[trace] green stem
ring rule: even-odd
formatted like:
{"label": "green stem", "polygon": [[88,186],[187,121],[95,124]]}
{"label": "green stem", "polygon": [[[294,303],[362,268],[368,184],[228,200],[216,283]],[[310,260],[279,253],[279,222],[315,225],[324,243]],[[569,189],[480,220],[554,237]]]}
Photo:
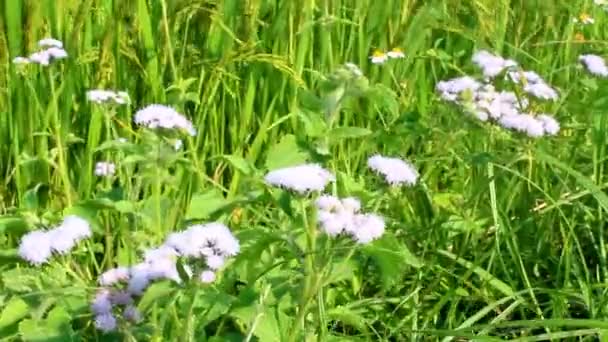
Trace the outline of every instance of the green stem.
{"label": "green stem", "polygon": [[58,155],[58,165],[59,171],[62,181],[68,207],[72,206],[72,200],[71,187],[69,177],[69,173],[66,164],[64,153],[62,138],[61,121],[59,116],[59,112],[57,104],[57,97],[51,70],[52,69],[48,68],[48,74],[51,91],[51,97],[53,113],[55,133],[56,144]]}

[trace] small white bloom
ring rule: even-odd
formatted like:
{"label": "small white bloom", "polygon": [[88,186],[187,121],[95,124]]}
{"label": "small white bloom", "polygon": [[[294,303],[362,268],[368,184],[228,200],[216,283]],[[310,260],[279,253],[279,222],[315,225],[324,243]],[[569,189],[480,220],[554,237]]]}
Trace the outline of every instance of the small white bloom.
{"label": "small white bloom", "polygon": [[149,285],[151,281],[147,272],[134,272],[130,279],[128,281],[127,291],[133,295],[138,296],[142,295]]}
{"label": "small white bloom", "polygon": [[606,65],[605,60],[601,57],[596,55],[589,54],[585,55],[580,55],[579,60],[591,74],[598,76],[604,77],[608,77],[608,68]]}
{"label": "small white bloom", "polygon": [[537,83],[530,83],[526,84],[523,88],[524,91],[540,99],[547,100],[555,100],[559,97],[557,91],[544,82],[539,82]]}
{"label": "small white bloom", "polygon": [[30,60],[28,58],[19,56],[17,57],[15,57],[12,62],[17,65],[29,64],[30,62]]}
{"label": "small white bloom", "polygon": [[573,22],[585,25],[589,25],[594,24],[595,21],[591,16],[586,13],[581,13],[578,18],[573,18]]}
{"label": "small white bloom", "polygon": [[544,127],[542,122],[536,119],[535,117],[528,114],[518,114],[520,115],[505,116],[501,117],[498,122],[501,126],[507,129],[512,129],[528,135],[528,136],[536,138],[544,135],[545,131]]}
{"label": "small white bloom", "polygon": [[196,130],[191,122],[185,117],[172,108],[163,105],[153,104],[139,110],[135,115],[134,122],[139,125],[152,129],[163,128],[161,129],[178,130],[183,130],[187,132],[193,137],[197,134]]}
{"label": "small white bloom", "polygon": [[56,39],[50,38],[45,38],[38,41],[38,46],[42,48],[63,48],[63,43],[60,41]]}
{"label": "small white bloom", "polygon": [[301,194],[312,191],[322,191],[329,182],[335,181],[335,176],[317,164],[306,164],[298,166],[288,167],[271,171],[265,176],[265,180],[268,184],[292,190]]}
{"label": "small white bloom", "polygon": [[174,144],[173,148],[174,146],[175,151],[179,151],[183,146],[183,141],[179,139],[175,140]]}
{"label": "small white bloom", "polygon": [[55,47],[51,47],[47,49],[46,52],[50,57],[51,60],[56,59],[63,59],[68,57],[68,55],[66,51],[64,49]]}
{"label": "small white bloom", "polygon": [[142,317],[140,311],[133,305],[129,305],[124,309],[123,314],[124,318],[134,323],[137,323],[141,321]]}
{"label": "small white bloom", "polygon": [[100,315],[107,314],[111,313],[112,309],[112,305],[110,291],[107,289],[100,289],[96,294],[91,304],[91,309],[95,315]]}
{"label": "small white bloom", "polygon": [[442,98],[447,101],[454,102],[458,100],[460,94],[466,91],[474,92],[481,88],[482,84],[476,80],[468,76],[464,76],[462,77],[455,78],[445,81],[441,81],[437,83],[436,88]]}
{"label": "small white bloom", "polygon": [[377,50],[369,57],[373,64],[384,64],[388,59],[388,58],[387,54],[381,51]]}
{"label": "small white bloom", "polygon": [[105,177],[111,176],[115,174],[116,168],[115,164],[114,164],[110,162],[106,162],[102,161],[103,162],[97,162],[96,165],[95,170],[95,174],[96,176]]}
{"label": "small white bloom", "polygon": [[505,59],[501,57],[484,50],[480,50],[473,55],[472,59],[473,63],[483,70],[482,72],[486,78],[492,78],[500,74],[503,70],[517,66],[517,63],[514,61],[509,59]]}
{"label": "small white bloom", "polygon": [[58,228],[48,231],[48,234],[50,234],[51,247],[54,252],[61,254],[66,254],[76,245],[76,240],[60,226]]}
{"label": "small white bloom", "polygon": [[202,272],[201,273],[199,278],[201,282],[206,284],[214,282],[216,278],[216,276],[214,272],[210,270],[206,270]]}
{"label": "small white bloom", "polygon": [[108,270],[100,275],[99,280],[99,284],[103,286],[109,286],[115,284],[119,282],[125,282],[129,280],[130,276],[130,272],[129,268],[125,267],[119,267]]}
{"label": "small white bloom", "polygon": [[559,123],[556,119],[551,116],[544,114],[542,114],[537,116],[537,120],[538,120],[542,123],[545,133],[549,135],[557,135],[560,129],[560,127]]}
{"label": "small white bloom", "polygon": [[207,256],[206,261],[207,267],[208,267],[213,270],[217,270],[221,268],[224,265],[225,261],[223,257],[218,255],[209,255],[211,256]]}
{"label": "small white bloom", "polygon": [[510,80],[515,83],[523,83],[522,80],[525,80],[525,82],[530,83],[537,83],[544,82],[544,81],[536,72],[532,71],[511,71],[507,73],[507,75]]}
{"label": "small white bloom", "polygon": [[37,230],[38,231],[33,231],[23,236],[20,243],[18,251],[20,257],[34,265],[38,266],[39,265],[46,262],[52,256],[51,236],[48,232]]}
{"label": "small white bloom", "polygon": [[97,329],[107,333],[116,330],[117,325],[117,321],[115,317],[110,313],[104,313],[106,314],[96,315],[95,320],[95,325]]}
{"label": "small white bloom", "polygon": [[100,104],[114,103],[119,105],[128,103],[131,100],[126,92],[117,92],[108,90],[96,89],[87,91],[87,99],[92,102]]}
{"label": "small white bloom", "polygon": [[39,64],[43,66],[48,66],[50,63],[51,58],[50,54],[46,51],[40,51],[31,54],[28,59],[33,63]]}
{"label": "small white bloom", "polygon": [[385,180],[392,186],[398,186],[404,184],[411,186],[415,184],[418,177],[418,173],[415,169],[409,162],[396,158],[385,157],[380,155],[374,155],[368,159],[368,167],[374,171],[384,176]]}
{"label": "small white bloom", "polygon": [[389,58],[397,59],[400,58],[404,58],[405,56],[404,52],[399,48],[394,48],[386,54]]}
{"label": "small white bloom", "polygon": [[341,208],[342,208],[342,204],[339,198],[329,195],[322,195],[317,198],[316,203],[317,206],[319,210],[334,212]]}
{"label": "small white bloom", "polygon": [[88,221],[78,216],[74,215],[67,215],[64,219],[60,227],[63,231],[74,239],[74,240],[79,241],[91,237],[92,233],[90,225]]}
{"label": "small white bloom", "polygon": [[125,306],[130,304],[134,302],[133,301],[132,294],[126,291],[118,290],[120,291],[112,291],[110,294],[110,302],[114,305],[116,305]]}
{"label": "small white bloom", "polygon": [[373,214],[369,214],[361,215],[355,215],[354,227],[356,228],[351,233],[357,242],[362,244],[366,244],[380,237],[384,234],[385,228],[385,224],[384,220],[380,216]]}

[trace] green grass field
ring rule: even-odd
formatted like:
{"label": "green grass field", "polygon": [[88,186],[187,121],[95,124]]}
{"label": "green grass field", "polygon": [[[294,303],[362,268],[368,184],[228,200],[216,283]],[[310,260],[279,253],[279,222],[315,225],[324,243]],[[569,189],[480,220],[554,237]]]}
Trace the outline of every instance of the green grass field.
{"label": "green grass field", "polygon": [[[0,341],[18,341],[608,341],[608,302],[607,215],[608,79],[588,73],[578,60],[581,54],[608,56],[608,1],[578,0],[8,0],[0,1],[0,182]],[[517,62],[520,70],[534,70],[560,94],[556,101],[530,100],[527,111],[548,114],[560,122],[559,133],[535,138],[478,119],[436,92],[439,82],[464,75],[484,79],[471,57],[482,49]],[[317,163],[335,176],[322,193],[359,198],[363,212],[382,216],[385,228],[368,243],[356,243],[354,232],[333,237],[325,232],[322,210],[314,204],[321,191],[301,193],[270,185],[269,172],[306,163]],[[146,264],[150,250],[167,244],[173,233],[213,222],[226,225],[239,243],[235,246],[227,232],[214,233],[205,251],[192,258],[175,247],[168,258],[174,278],[146,278],[145,288],[136,295],[130,292],[136,275],[128,273],[120,283],[108,282],[108,269]],[[168,105],[191,121],[198,134],[139,126],[135,114],[150,104]],[[409,160],[420,175],[414,186],[392,186],[367,166],[368,158],[377,154]],[[14,58],[39,51],[38,40],[52,37],[61,41],[68,56],[43,65],[14,63]],[[77,215],[93,231],[64,254],[55,245],[65,237],[47,232]],[[90,102],[88,91],[95,89],[125,91],[130,99],[126,105]],[[519,84],[495,78],[496,89],[512,90],[520,106],[527,95],[526,82]],[[112,291],[112,311],[101,320],[92,301],[104,291]],[[398,48],[406,55],[380,64],[369,58]],[[24,237],[37,229],[48,233],[27,248]],[[188,235],[183,243],[203,243],[195,237],[210,236],[211,224],[203,235]],[[289,182],[304,182],[316,174],[305,170]],[[23,255],[26,248],[45,262],[29,262]],[[461,92],[458,102],[471,104],[471,92]]]}

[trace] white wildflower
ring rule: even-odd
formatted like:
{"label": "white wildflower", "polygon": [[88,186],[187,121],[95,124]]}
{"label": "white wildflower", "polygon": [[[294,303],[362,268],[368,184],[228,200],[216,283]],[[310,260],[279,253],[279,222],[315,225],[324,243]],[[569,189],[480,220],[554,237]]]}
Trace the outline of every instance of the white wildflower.
{"label": "white wildflower", "polygon": [[385,157],[380,155],[374,155],[368,159],[368,167],[374,171],[384,176],[386,182],[393,186],[398,186],[403,184],[410,185],[410,186],[415,184],[418,177],[418,173],[415,169],[409,162],[396,158]]}
{"label": "white wildflower", "polygon": [[271,185],[285,188],[302,194],[311,191],[322,191],[329,182],[335,181],[335,176],[317,164],[305,164],[300,166],[288,167],[272,171],[270,171],[265,177],[265,181]]}
{"label": "white wildflower", "polygon": [[386,53],[386,55],[390,58],[396,59],[400,58],[404,58],[405,56],[404,52],[399,48],[393,48],[392,50]]}
{"label": "white wildflower", "polygon": [[225,259],[221,256],[217,255],[209,255],[211,256],[207,256],[206,261],[207,267],[208,267],[213,270],[217,270],[221,268],[224,264],[225,263]]}
{"label": "white wildflower", "polygon": [[118,291],[112,291],[110,294],[110,301],[112,305],[116,305],[125,306],[130,304],[134,302],[133,301],[132,294],[126,291],[120,290],[116,290]]}
{"label": "white wildflower", "polygon": [[104,104],[111,103],[120,105],[130,103],[130,97],[126,92],[122,91],[117,92],[109,90],[96,89],[94,90],[89,90],[86,94],[89,101],[100,104]]}
{"label": "white wildflower", "polygon": [[216,276],[214,272],[210,270],[206,270],[202,271],[199,278],[201,282],[206,284],[214,282],[216,278]]}
{"label": "white wildflower", "polygon": [[135,115],[134,122],[139,125],[152,129],[163,128],[161,129],[176,130],[183,130],[187,132],[193,137],[197,134],[196,130],[188,119],[176,111],[172,108],[163,105],[153,104],[139,110]]}
{"label": "white wildflower", "polygon": [[91,309],[95,315],[101,315],[111,313],[112,310],[111,293],[109,290],[104,288],[98,291],[95,296],[91,304]]}
{"label": "white wildflower", "polygon": [[134,323],[137,323],[141,321],[142,317],[140,311],[133,305],[129,305],[124,309],[123,314],[124,318]]}
{"label": "white wildflower", "polygon": [[88,221],[78,216],[74,215],[67,215],[64,219],[60,226],[57,228],[61,228],[64,232],[66,234],[70,236],[75,240],[78,241],[91,237],[92,233],[90,225]]}
{"label": "white wildflower", "polygon": [[38,46],[41,48],[63,48],[63,43],[60,41],[56,39],[50,38],[45,38],[38,41]]}
{"label": "white wildflower", "polygon": [[441,81],[436,84],[436,89],[440,94],[443,99],[447,101],[454,102],[458,100],[461,93],[468,91],[472,93],[482,87],[481,83],[471,77],[467,76],[455,78],[445,81]]}
{"label": "white wildflower", "polygon": [[103,286],[109,286],[121,282],[125,282],[129,280],[130,276],[130,272],[129,268],[125,267],[119,267],[108,270],[100,275],[99,280],[99,284]]}
{"label": "white wildflower", "polygon": [[106,314],[96,315],[95,320],[95,325],[97,329],[107,333],[116,330],[117,325],[117,321],[113,314],[111,313],[104,313]]}
{"label": "white wildflower", "polygon": [[472,59],[473,63],[483,70],[482,72],[486,78],[492,78],[500,74],[503,70],[517,66],[517,63],[514,61],[509,59],[505,59],[501,57],[484,50],[480,50],[473,55]]}
{"label": "white wildflower", "polygon": [[30,60],[28,58],[19,56],[17,57],[16,57],[12,60],[13,64],[20,65],[29,64],[30,62]]}
{"label": "white wildflower", "polygon": [[556,119],[551,116],[545,114],[541,114],[536,117],[536,119],[542,123],[545,133],[549,135],[557,135],[560,129],[560,127],[559,123]]}
{"label": "white wildflower", "polygon": [[49,55],[50,59],[50,60],[59,59],[63,59],[68,57],[68,55],[66,51],[64,49],[56,47],[49,47],[45,52]]}
{"label": "white wildflower", "polygon": [[544,82],[540,82],[536,83],[530,83],[526,84],[523,88],[524,91],[540,99],[547,100],[555,100],[559,97],[557,91],[550,86]]}
{"label": "white wildflower", "polygon": [[353,225],[354,229],[350,232],[354,238],[357,242],[362,244],[366,244],[374,240],[380,238],[384,234],[385,228],[385,224],[384,220],[380,216],[373,214],[367,214],[363,215],[357,215],[355,216]]}
{"label": "white wildflower", "polygon": [[39,265],[46,262],[50,258],[52,254],[51,239],[51,235],[44,231],[39,230],[33,231],[23,236],[20,243],[18,251],[20,257],[34,265]]}
{"label": "white wildflower", "polygon": [[108,162],[103,161],[101,162],[97,162],[95,168],[95,175],[98,176],[103,177],[107,177],[115,174],[116,168],[115,164]]}
{"label": "white wildflower", "polygon": [[607,67],[604,59],[597,55],[587,54],[579,56],[579,61],[584,65],[588,72],[594,75],[604,77],[608,77],[608,67]]}
{"label": "white wildflower", "polygon": [[384,64],[388,59],[388,57],[386,53],[382,52],[383,51],[376,50],[369,58],[373,64]]}
{"label": "white wildflower", "polygon": [[524,83],[523,81],[524,79],[526,83],[537,83],[544,82],[544,81],[536,72],[532,71],[511,71],[507,73],[507,75],[510,80],[515,83]]}
{"label": "white wildflower", "polygon": [[586,13],[582,13],[577,17],[579,18],[573,18],[573,22],[576,23],[585,25],[589,25],[594,24],[595,20],[588,14]]}
{"label": "white wildflower", "polygon": [[36,52],[31,54],[28,58],[30,62],[38,64],[43,66],[47,66],[50,64],[51,58],[50,54],[45,51],[39,51],[41,52]]}
{"label": "white wildflower", "polygon": [[520,115],[505,116],[501,117],[498,122],[503,128],[515,130],[520,132],[526,134],[531,137],[538,137],[543,136],[545,132],[544,128],[543,123],[535,118],[535,117],[528,114],[518,114]]}

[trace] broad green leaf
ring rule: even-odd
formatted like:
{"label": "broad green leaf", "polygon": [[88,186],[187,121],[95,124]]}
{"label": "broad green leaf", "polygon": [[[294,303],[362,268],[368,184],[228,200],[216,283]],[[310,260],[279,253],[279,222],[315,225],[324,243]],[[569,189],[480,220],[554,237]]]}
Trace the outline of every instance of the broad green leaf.
{"label": "broad green leaf", "polygon": [[347,126],[338,127],[331,129],[328,133],[330,140],[335,142],[339,140],[353,138],[359,138],[364,137],[369,135],[373,132],[366,128]]}
{"label": "broad green leaf", "polygon": [[19,217],[10,217],[0,217],[0,233],[7,234],[15,233],[16,234],[20,234],[28,230],[28,224],[23,218]]}
{"label": "broad green leaf", "polygon": [[295,136],[291,135],[285,135],[278,143],[270,147],[266,160],[265,166],[268,170],[272,170],[285,167],[298,165],[306,162],[308,156],[306,152],[302,151],[300,147],[297,144]]}
{"label": "broad green leaf", "polygon": [[253,333],[260,341],[277,342],[284,341],[282,331],[284,331],[291,326],[291,318],[285,314],[268,307],[261,308],[255,304],[251,306],[238,308],[232,311],[231,315],[238,320],[249,332],[249,329],[253,329]]}
{"label": "broad green leaf", "polygon": [[175,293],[175,290],[171,283],[167,281],[157,282],[148,287],[145,292],[140,301],[138,306],[140,310],[144,311],[148,309],[151,305],[157,304],[161,306],[166,302],[166,300],[173,297]]}
{"label": "broad green leaf", "polygon": [[367,321],[365,317],[359,313],[344,307],[338,306],[339,307],[332,308],[326,311],[327,317],[330,320],[339,321],[343,323],[351,326],[357,329],[362,333],[368,333]]}
{"label": "broad green leaf", "polygon": [[235,169],[242,173],[246,175],[250,175],[254,172],[255,168],[253,165],[252,165],[246,160],[243,157],[235,155],[223,155],[222,158],[229,162]]}
{"label": "broad green leaf", "polygon": [[417,268],[421,267],[423,264],[417,257],[410,252],[406,245],[397,240],[394,236],[386,234],[384,237],[370,244],[363,249],[364,253],[372,258],[374,262],[378,265],[383,286],[386,289],[392,286],[399,281],[404,275],[407,265]]}
{"label": "broad green leaf", "polygon": [[21,299],[17,297],[12,297],[3,309],[0,315],[0,330],[5,328],[13,324],[27,316],[29,312],[29,307],[27,303]]}
{"label": "broad green leaf", "polygon": [[188,220],[200,220],[208,218],[210,214],[222,208],[230,203],[223,195],[219,189],[211,188],[202,193],[194,194],[191,199],[185,218]]}

